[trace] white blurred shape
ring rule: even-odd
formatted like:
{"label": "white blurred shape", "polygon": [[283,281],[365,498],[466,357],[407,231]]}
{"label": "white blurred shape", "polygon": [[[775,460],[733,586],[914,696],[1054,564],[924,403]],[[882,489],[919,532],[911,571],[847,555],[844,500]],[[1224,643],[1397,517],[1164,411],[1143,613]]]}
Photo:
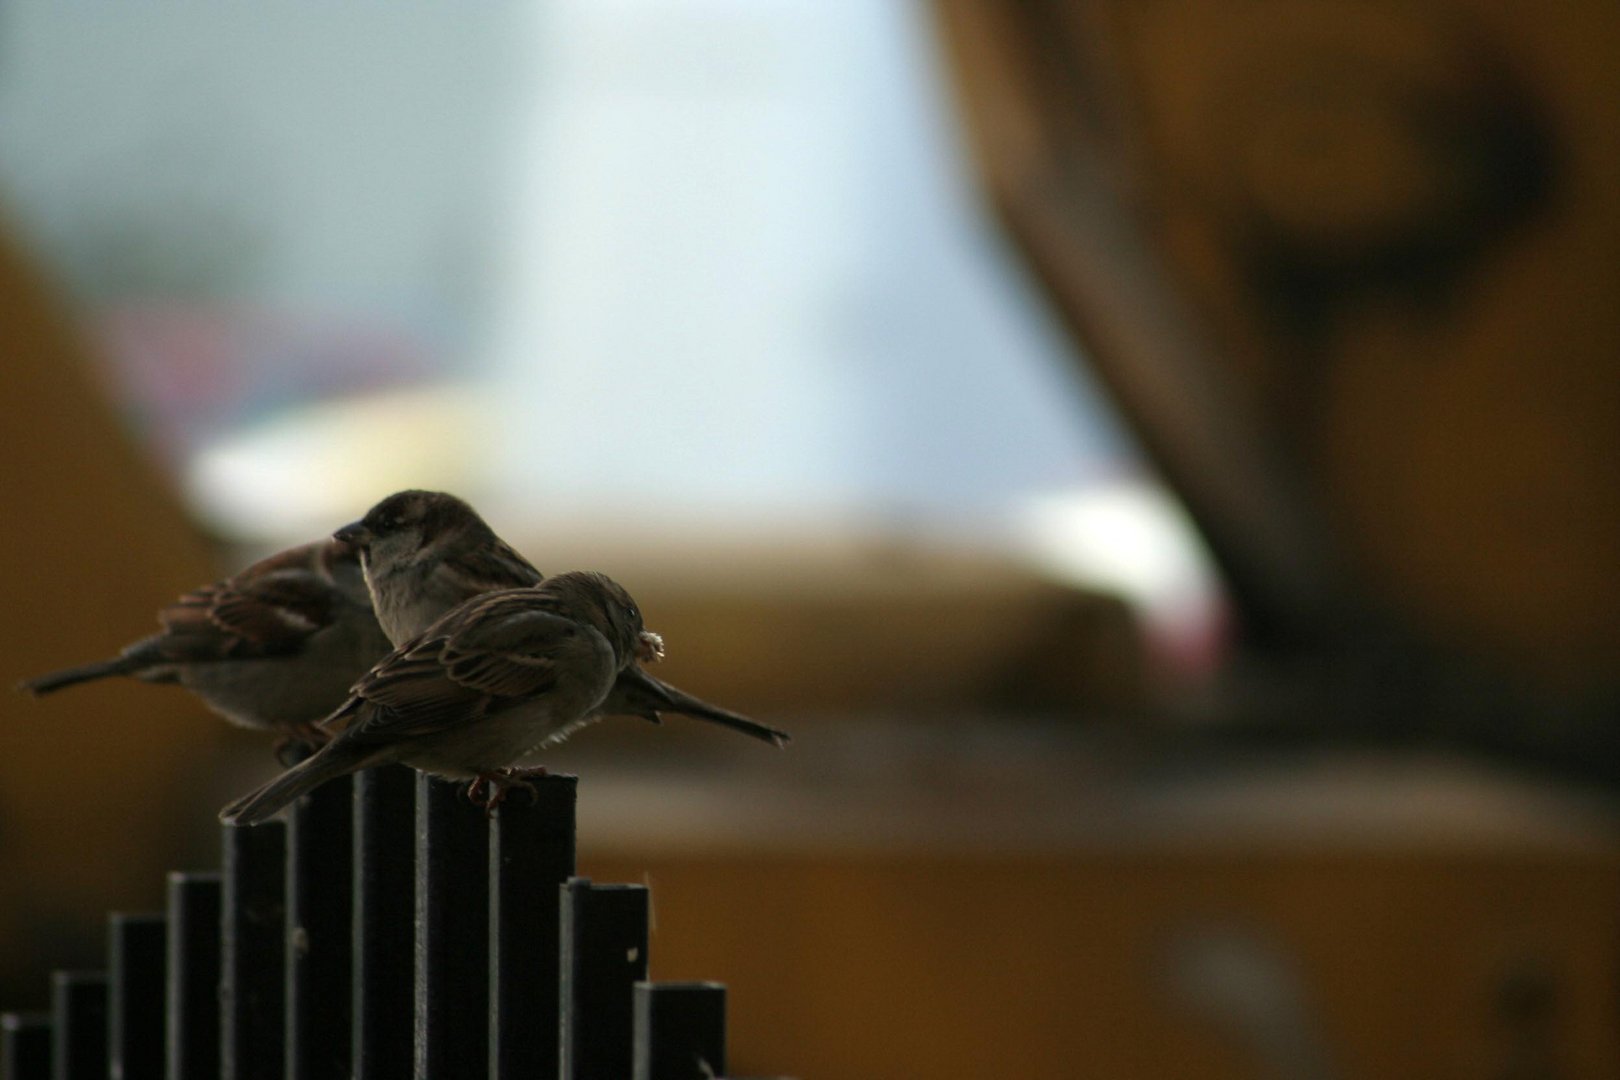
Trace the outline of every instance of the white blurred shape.
{"label": "white blurred shape", "polygon": [[486,390],[463,385],[436,385],[375,395],[362,400],[335,401],[290,412],[209,447],[196,456],[186,478],[187,495],[213,527],[228,536],[289,544],[318,537],[360,516],[369,506],[391,491],[412,487],[453,490],[473,495],[480,486],[468,468],[480,430],[480,416],[490,409]]}
{"label": "white blurred shape", "polygon": [[1142,483],[1122,481],[1096,488],[1029,500],[1019,516],[1018,535],[1028,554],[1053,577],[1118,593],[1135,607],[1152,639],[1184,661],[1208,661],[1224,624],[1223,605],[1215,569],[1186,512],[1161,488]]}
{"label": "white blurred shape", "polygon": [[1064,355],[1065,344],[1029,299],[967,183],[924,10],[912,4],[828,4],[815,0],[565,0],[536,7],[533,116],[516,136],[504,287],[495,301],[491,359],[504,412],[489,448],[497,487],[527,496],[539,487],[549,504],[706,507],[717,519],[819,505],[966,515],[1004,510],[1018,493],[1071,485],[1118,448]]}
{"label": "white blurred shape", "polygon": [[630,534],[661,535],[674,522],[693,531],[892,522],[997,537],[1013,522],[1033,556],[1059,577],[1124,593],[1163,642],[1206,641],[1219,616],[1212,573],[1184,516],[1159,489],[1099,481],[1133,473],[1128,447],[970,185],[925,7],[917,3],[830,4],[815,0],[559,0],[527,7],[506,44],[527,109],[509,121],[504,193],[487,208],[496,226],[487,325],[471,345],[470,386],[302,412],[230,437],[197,459],[193,489],[229,532],[290,542],[313,527],[330,528],[396,487],[446,487],[472,498],[487,515],[525,532],[612,519]]}

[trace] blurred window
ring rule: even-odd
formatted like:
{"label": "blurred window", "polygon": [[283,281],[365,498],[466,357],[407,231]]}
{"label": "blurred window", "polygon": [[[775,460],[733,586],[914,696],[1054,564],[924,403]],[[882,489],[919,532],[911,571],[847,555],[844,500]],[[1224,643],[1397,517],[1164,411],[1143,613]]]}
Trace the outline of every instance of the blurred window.
{"label": "blurred window", "polygon": [[213,4],[168,0],[137,5],[19,3],[0,8],[0,199],[81,309],[130,417],[184,483],[198,511],[229,536],[267,544],[304,540],[398,486],[451,487],[512,521],[541,508],[548,519],[708,522],[713,528],[852,520],[1020,544],[1055,573],[1113,584],[1153,609],[1209,612],[1211,579],[1179,513],[1145,474],[974,192],[926,6],[901,3],[830,4],[815,0],[611,0],[401,5]]}

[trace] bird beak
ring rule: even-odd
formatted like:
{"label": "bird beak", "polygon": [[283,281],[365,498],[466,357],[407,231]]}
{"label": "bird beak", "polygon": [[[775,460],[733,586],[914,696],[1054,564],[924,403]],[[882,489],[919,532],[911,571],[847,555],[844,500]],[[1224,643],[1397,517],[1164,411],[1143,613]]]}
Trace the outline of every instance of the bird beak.
{"label": "bird beak", "polygon": [[337,530],[333,534],[333,539],[359,547],[363,547],[371,541],[372,535],[369,529],[360,521],[356,521]]}
{"label": "bird beak", "polygon": [[639,634],[636,649],[636,658],[644,663],[656,662],[664,658],[665,650],[663,640],[659,634],[651,631],[644,630]]}

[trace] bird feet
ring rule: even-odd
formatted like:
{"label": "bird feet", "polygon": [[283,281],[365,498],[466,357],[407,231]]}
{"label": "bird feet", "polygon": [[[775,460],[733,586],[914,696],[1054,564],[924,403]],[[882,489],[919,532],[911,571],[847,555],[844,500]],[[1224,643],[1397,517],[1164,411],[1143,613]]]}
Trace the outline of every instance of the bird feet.
{"label": "bird feet", "polygon": [[487,818],[493,814],[494,809],[502,803],[511,789],[520,788],[527,792],[532,803],[538,801],[538,794],[531,780],[549,775],[543,765],[526,768],[510,767],[492,772],[479,774],[469,785],[466,791],[469,801],[483,809]]}

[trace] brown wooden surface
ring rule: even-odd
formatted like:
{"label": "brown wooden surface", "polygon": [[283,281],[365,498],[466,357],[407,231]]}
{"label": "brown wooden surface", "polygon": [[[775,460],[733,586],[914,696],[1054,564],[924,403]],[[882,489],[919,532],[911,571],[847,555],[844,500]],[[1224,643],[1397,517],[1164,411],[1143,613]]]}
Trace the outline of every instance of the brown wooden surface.
{"label": "brown wooden surface", "polygon": [[45,967],[99,962],[83,950],[110,907],[160,908],[163,888],[160,867],[179,858],[194,833],[178,810],[193,798],[222,726],[181,691],[117,681],[79,687],[40,701],[10,690],[13,682],[54,668],[113,655],[122,644],[154,631],[156,609],[179,592],[216,576],[205,545],[113,413],[64,312],[27,261],[0,230],[0,501],[6,517],[0,532],[0,654],[5,657],[0,679],[0,877],[0,986],[16,1004],[43,1000]]}
{"label": "brown wooden surface", "polygon": [[[553,755],[553,767],[579,772],[579,859],[593,880],[649,883],[653,898],[652,978],[726,981],[736,1072],[826,1078],[1023,1076],[1214,1080],[1322,1074],[1271,1068],[1233,1013],[1195,1004],[1181,963],[1194,940],[1249,943],[1223,980],[1239,1000],[1278,1000],[1243,972],[1281,972],[1283,1041],[1303,1030],[1344,1079],[1619,1076],[1620,835],[1613,803],[1448,756],[1326,751],[1267,760],[1213,751],[1174,763],[1102,733],[984,718],[975,723],[793,725],[797,740],[780,753],[675,722],[638,740],[643,759],[578,742]],[[726,753],[699,766],[699,743]]]}
{"label": "brown wooden surface", "polygon": [[1257,620],[1292,635],[1335,628],[1327,620],[1372,613],[1398,632],[1576,697],[1620,687],[1620,485],[1620,120],[1620,7],[1597,0],[1549,6],[1482,0],[1453,4],[1182,0],[938,0],[978,157],[1001,212],[1165,470],[1201,521]]}
{"label": "brown wooden surface", "polygon": [[1311,1014],[1348,1077],[1489,1077],[1503,1073],[1518,1034],[1498,998],[1519,964],[1549,973],[1557,1002],[1550,1035],[1561,1075],[1595,1079],[1620,1074],[1620,1037],[1615,1029],[1615,901],[1620,895],[1620,858],[1538,858],[1217,857],[963,858],[867,857],[607,857],[587,853],[584,872],[597,881],[650,881],[658,926],[650,944],[653,979],[725,981],[730,994],[732,1063],[746,1073],[856,1080],[865,1077],[1109,1077],[1118,1080],[1232,1080],[1270,1075],[1251,1046],[1170,996],[1162,960],[1177,935],[1214,925],[1258,930],[1297,961]]}
{"label": "brown wooden surface", "polygon": [[[584,872],[596,879],[650,883],[656,927],[649,949],[653,979],[716,979],[728,984],[730,1060],[737,1072],[856,1080],[875,1077],[1238,1080],[1274,1075],[1236,1032],[1178,1003],[1165,972],[1172,943],[1185,933],[1224,927],[1255,933],[1290,958],[1306,991],[1305,1009],[1347,1080],[1417,1077],[1436,1080],[1505,1076],[1516,1054],[1548,1053],[1562,1077],[1595,1079],[1620,1075],[1620,1034],[1613,957],[1619,953],[1620,856],[1468,853],[1417,857],[1327,854],[1093,855],[1072,857],[603,854],[582,848]],[[1523,969],[1549,976],[1554,1000],[1547,1021],[1516,1019],[1507,982]]]}

